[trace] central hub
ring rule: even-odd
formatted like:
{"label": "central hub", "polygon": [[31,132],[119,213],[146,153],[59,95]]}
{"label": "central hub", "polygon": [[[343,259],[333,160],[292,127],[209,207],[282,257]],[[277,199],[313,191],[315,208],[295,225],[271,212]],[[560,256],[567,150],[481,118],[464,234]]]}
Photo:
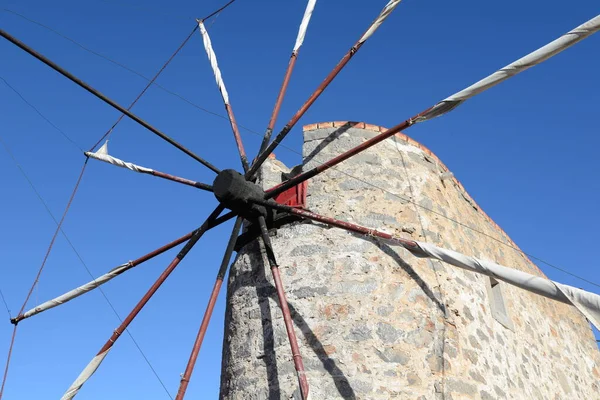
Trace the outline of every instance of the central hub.
{"label": "central hub", "polygon": [[227,169],[220,172],[215,179],[213,183],[213,188],[214,194],[221,204],[243,216],[248,217],[266,216],[266,210],[263,206],[257,205],[251,201],[252,199],[263,200],[265,197],[265,192],[261,187],[254,183],[247,181],[243,175],[236,171],[231,169]]}

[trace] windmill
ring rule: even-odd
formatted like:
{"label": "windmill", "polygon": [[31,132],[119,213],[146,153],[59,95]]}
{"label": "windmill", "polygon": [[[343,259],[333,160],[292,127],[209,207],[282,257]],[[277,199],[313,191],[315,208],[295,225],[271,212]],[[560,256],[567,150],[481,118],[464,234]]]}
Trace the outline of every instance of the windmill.
{"label": "windmill", "polygon": [[[487,264],[473,258],[413,240],[403,239],[378,230],[349,223],[276,202],[272,199],[392,136],[414,125],[445,114],[472,97],[567,48],[597,31],[600,27],[599,17],[594,18],[534,52],[413,116],[405,121],[328,161],[292,177],[278,186],[264,190],[253,183],[260,166],[277,147],[321,94],[401,2],[391,0],[317,89],[271,142],[270,138],[302,43],[315,2],[309,1],[292,54],[280,93],[258,155],[252,162],[248,160],[211,41],[204,22],[208,17],[199,21],[193,32],[199,29],[235,137],[239,155],[244,171],[222,170],[177,142],[129,110],[110,99],[16,38],[2,30],[2,36],[73,81],[189,156],[217,174],[216,179],[211,183],[198,182],[125,161],[110,155],[106,143],[98,150],[93,149],[85,153],[87,157],[99,160],[143,174],[147,174],[174,181],[206,191],[212,191],[220,203],[199,228],[167,245],[136,260],[121,265],[101,277],[58,298],[42,304],[30,310],[23,309],[12,320],[16,327],[21,321],[61,304],[93,289],[150,258],[179,244],[187,243],[150,290],[117,329],[63,397],[72,399],[100,365],[114,344],[160,286],[207,230],[235,217],[236,222],[209,302],[209,306],[181,382],[178,398],[183,398],[217,297],[243,221],[247,221],[260,228],[260,238],[264,244],[277,289],[277,294],[285,321],[302,399],[308,398],[310,389],[306,377],[285,296],[284,286],[280,279],[276,255],[271,249],[267,220],[273,217],[273,211],[316,221],[340,228],[390,241],[404,247],[418,256],[435,258],[456,266],[482,273],[574,306],[581,311],[592,321],[597,320],[598,299],[592,294],[545,280],[532,282],[533,277],[519,274],[502,266]],[[220,216],[225,209],[232,210]],[[217,14],[221,9],[208,16]]]}

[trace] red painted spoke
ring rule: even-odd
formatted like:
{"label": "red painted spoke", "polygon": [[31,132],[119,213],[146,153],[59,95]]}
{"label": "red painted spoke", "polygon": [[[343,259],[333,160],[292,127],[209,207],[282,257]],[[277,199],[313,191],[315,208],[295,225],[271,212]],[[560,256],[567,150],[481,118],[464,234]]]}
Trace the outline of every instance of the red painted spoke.
{"label": "red painted spoke", "polygon": [[414,119],[429,110],[429,108],[422,113],[397,125],[353,148],[317,166],[310,170],[300,174],[287,181],[273,187],[267,190],[267,198],[271,198],[298,184],[303,182],[329,169],[353,156],[358,154],[365,150],[403,130],[408,128],[414,124]]}
{"label": "red painted spoke", "polygon": [[186,368],[181,380],[177,395],[175,400],[183,400],[192,374],[213,312],[226,272],[229,265],[243,220],[241,217],[238,217],[233,228],[216,280],[201,324]]}
{"label": "red painted spoke", "polygon": [[215,172],[219,174],[220,170],[207,161],[197,155],[136,115],[103,94],[55,63],[1,29],[0,30],[0,35],[23,50],[44,63],[70,80],[111,106],[127,116],[178,149]]}
{"label": "red painted spoke", "polygon": [[228,102],[225,106],[230,123],[234,136],[234,137],[242,165],[245,172],[249,170],[249,165],[246,153],[239,130],[231,105]]}
{"label": "red painted spoke", "polygon": [[302,117],[343,69],[363,45],[366,41],[389,15],[398,4],[399,2],[392,5],[390,1],[378,17],[369,27],[359,39],[347,52],[333,69],[283,128],[265,150],[261,152],[246,175],[247,178],[252,177],[258,170],[262,164],[293,128]]}
{"label": "red painted spoke", "polygon": [[281,279],[279,268],[273,251],[264,217],[258,217],[258,223],[260,227],[262,240],[265,246],[267,256],[270,266],[275,284],[279,302],[281,308],[288,337],[290,344],[294,364],[299,382],[300,390],[303,400],[308,400],[309,389],[302,358],[298,344],[289,307]]}
{"label": "red painted spoke", "polygon": [[286,70],[283,82],[281,87],[273,110],[271,116],[270,120],[261,144],[259,151],[259,155],[264,152],[268,145],[277,120],[278,115],[289,84],[290,79],[297,60],[297,52],[293,52],[290,58],[288,66]]}
{"label": "red painted spoke", "polygon": [[348,231],[370,236],[381,238],[416,252],[421,252],[419,247],[415,241],[409,240],[394,236],[390,234],[373,229],[321,215],[306,210],[283,205],[277,203],[271,200],[256,200],[252,199],[253,202],[275,209],[299,216],[303,218],[323,223],[329,226],[340,228]]}
{"label": "red painted spoke", "polygon": [[199,20],[198,23],[202,37],[204,46],[219,90],[228,116],[243,168],[246,173],[249,167],[246,154],[236,120],[229,100],[229,96],[218,63],[216,54],[212,45],[211,39],[202,20]]}
{"label": "red painted spoke", "polygon": [[207,184],[191,180],[173,175],[154,170],[150,174],[154,176],[180,183],[197,188],[203,190],[212,192],[212,186]]}
{"label": "red painted spoke", "polygon": [[92,376],[115,343],[160,287],[206,231],[215,226],[218,215],[223,211],[224,207],[220,204],[204,222],[201,227],[197,229],[184,247],[163,272],[144,295],[107,341],[96,355],[68,390],[62,399],[72,399],[79,391],[85,382]]}

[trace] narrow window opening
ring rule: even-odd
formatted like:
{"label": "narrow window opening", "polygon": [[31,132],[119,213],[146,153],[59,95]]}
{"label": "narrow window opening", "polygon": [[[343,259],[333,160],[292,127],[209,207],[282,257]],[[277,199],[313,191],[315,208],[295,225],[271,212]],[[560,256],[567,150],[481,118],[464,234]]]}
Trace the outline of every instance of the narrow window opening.
{"label": "narrow window opening", "polygon": [[487,290],[490,303],[491,310],[493,318],[497,320],[501,324],[508,329],[513,330],[514,328],[507,309],[503,293],[503,285],[497,280],[491,277],[487,278]]}

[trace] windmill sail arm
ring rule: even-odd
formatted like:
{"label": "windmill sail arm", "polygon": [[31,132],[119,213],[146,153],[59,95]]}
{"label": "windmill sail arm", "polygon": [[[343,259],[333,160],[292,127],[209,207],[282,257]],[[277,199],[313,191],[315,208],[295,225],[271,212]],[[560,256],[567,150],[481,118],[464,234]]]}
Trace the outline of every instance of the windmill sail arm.
{"label": "windmill sail arm", "polygon": [[215,77],[216,82],[225,104],[229,104],[229,98],[227,90],[224,83],[215,52],[214,51],[210,37],[207,31],[203,22],[200,21],[198,22],[203,41],[204,46]]}
{"label": "windmill sail arm", "polygon": [[521,271],[491,262],[472,257],[450,250],[445,249],[426,243],[416,242],[421,252],[410,249],[416,256],[436,259],[466,270],[492,277],[531,292],[568,304],[572,305],[585,315],[596,328],[600,329],[600,299],[599,295]]}
{"label": "windmill sail arm", "polygon": [[586,316],[596,328],[600,329],[600,295],[562,284],[512,268],[504,266],[488,261],[465,255],[455,251],[442,248],[426,243],[407,239],[374,229],[320,215],[304,209],[299,209],[279,204],[273,201],[252,199],[251,201],[261,205],[293,214],[306,219],[326,224],[331,227],[336,227],[344,230],[378,238],[395,245],[401,246],[417,257],[424,258],[432,258],[469,271],[489,276],[533,293],[547,297],[573,306]]}
{"label": "windmill sail arm", "polygon": [[401,0],[390,0],[382,10],[380,14],[377,18],[359,40],[358,43],[362,44],[363,43],[370,38],[389,16],[399,4],[400,4]]}
{"label": "windmill sail arm", "polygon": [[440,116],[452,110],[465,101],[510,78],[536,65],[541,63],[600,30],[600,14],[594,18],[588,21],[535,51],[500,69],[492,74],[470,86],[450,96],[439,102],[422,115],[415,119],[415,122],[420,122]]}
{"label": "windmill sail arm", "polygon": [[106,141],[102,147],[98,151],[94,152],[85,152],[85,156],[92,158],[114,165],[120,167],[128,169],[135,172],[142,173],[147,173],[151,174],[154,172],[152,169],[141,166],[128,162],[122,160],[114,157],[108,154],[108,141]]}
{"label": "windmill sail arm", "polygon": [[316,4],[316,0],[309,0],[307,4],[303,18],[300,25],[296,41],[293,49],[293,53],[297,53],[302,45],[305,37],[310,20]]}
{"label": "windmill sail arm", "polygon": [[99,367],[102,362],[107,355],[110,350],[110,348],[95,356],[79,375],[78,377],[61,398],[61,400],[71,400],[76,396],[83,385],[94,373]]}
{"label": "windmill sail arm", "polygon": [[115,268],[103,275],[89,282],[41,304],[29,310],[16,318],[17,322],[63,304],[80,296],[106,283],[121,274],[125,272],[134,266],[132,263],[128,262]]}

